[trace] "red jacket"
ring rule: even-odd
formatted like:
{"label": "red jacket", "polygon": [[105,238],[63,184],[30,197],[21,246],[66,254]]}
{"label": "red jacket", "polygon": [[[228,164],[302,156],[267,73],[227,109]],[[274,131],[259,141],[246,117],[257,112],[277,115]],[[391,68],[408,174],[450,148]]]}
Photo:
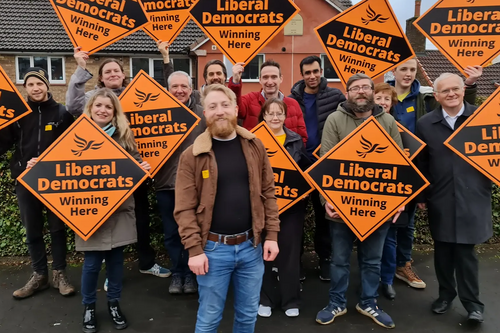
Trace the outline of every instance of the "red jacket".
{"label": "red jacket", "polygon": [[[236,95],[238,108],[238,118],[243,120],[243,127],[251,131],[259,122],[259,117],[262,106],[265,102],[265,99],[260,92],[251,92],[243,96],[241,96],[242,83],[238,84],[234,84],[231,76],[228,86]],[[284,124],[287,128],[301,135],[304,143],[307,143],[307,131],[301,108],[296,100],[285,96],[283,100],[287,107],[287,117]]]}

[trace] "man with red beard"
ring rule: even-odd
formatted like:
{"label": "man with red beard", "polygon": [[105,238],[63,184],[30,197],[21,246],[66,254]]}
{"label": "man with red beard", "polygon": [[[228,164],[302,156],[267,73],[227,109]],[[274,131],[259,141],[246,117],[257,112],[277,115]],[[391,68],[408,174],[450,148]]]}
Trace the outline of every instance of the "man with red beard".
{"label": "man with red beard", "polygon": [[[180,157],[175,188],[176,201],[174,214],[184,246],[189,253],[189,268],[197,275],[199,298],[199,306],[195,332],[216,332],[222,317],[229,285],[233,283],[234,289],[235,314],[233,332],[254,333],[264,269],[263,259],[272,262],[278,254],[277,236],[279,231],[278,208],[275,195],[274,175],[264,146],[260,140],[244,128],[237,126],[238,109],[235,94],[224,85],[214,84],[204,88],[202,99],[207,128]],[[264,231],[265,240],[261,246],[261,235]]]}

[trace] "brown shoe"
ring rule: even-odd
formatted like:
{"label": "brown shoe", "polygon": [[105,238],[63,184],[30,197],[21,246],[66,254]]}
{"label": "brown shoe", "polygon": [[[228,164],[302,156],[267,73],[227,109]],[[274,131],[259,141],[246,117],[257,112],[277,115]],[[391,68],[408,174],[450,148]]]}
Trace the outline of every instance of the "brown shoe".
{"label": "brown shoe", "polygon": [[55,289],[59,289],[60,294],[64,296],[70,296],[75,294],[75,289],[70,283],[65,271],[63,270],[53,270],[53,286]]}
{"label": "brown shoe", "polygon": [[407,262],[405,266],[403,267],[397,267],[395,277],[405,282],[413,288],[422,289],[426,288],[426,283],[421,280],[413,269],[411,263],[412,262]]}
{"label": "brown shoe", "polygon": [[13,292],[13,297],[17,299],[23,299],[32,296],[36,292],[44,290],[49,288],[48,275],[42,275],[38,273],[34,272],[28,281],[25,286]]}

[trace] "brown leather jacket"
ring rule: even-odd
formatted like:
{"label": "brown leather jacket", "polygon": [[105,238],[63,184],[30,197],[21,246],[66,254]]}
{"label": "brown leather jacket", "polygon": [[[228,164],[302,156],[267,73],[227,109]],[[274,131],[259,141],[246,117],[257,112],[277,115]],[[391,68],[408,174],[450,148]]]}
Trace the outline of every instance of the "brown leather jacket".
{"label": "brown leather jacket", "polygon": [[[193,144],[182,153],[178,166],[175,190],[175,203],[174,216],[179,226],[179,232],[183,244],[188,251],[190,257],[202,254],[210,230],[217,185],[217,166],[214,154],[212,150],[212,136],[207,130],[198,137]],[[243,128],[238,126],[236,131],[241,142],[243,151],[248,167],[252,216],[252,223],[254,235],[254,247],[259,244],[262,231],[266,230],[266,240],[272,240],[276,241],[279,230],[279,216],[275,193],[274,176],[264,145],[255,135]]]}

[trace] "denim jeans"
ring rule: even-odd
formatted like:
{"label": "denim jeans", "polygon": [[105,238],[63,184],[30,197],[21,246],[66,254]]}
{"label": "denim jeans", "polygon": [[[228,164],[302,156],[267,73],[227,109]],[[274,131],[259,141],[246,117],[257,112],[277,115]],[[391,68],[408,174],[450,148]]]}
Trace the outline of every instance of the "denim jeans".
{"label": "denim jeans", "polygon": [[123,274],[124,258],[123,253],[124,247],[120,247],[107,251],[84,251],[84,261],[82,273],[81,285],[82,303],[85,304],[91,304],[97,302],[96,293],[99,273],[101,269],[103,259],[105,259],[106,271],[106,275],[108,279],[108,286],[107,297],[109,301],[119,300],[121,296]]}
{"label": "denim jeans", "polygon": [[[338,307],[345,308],[346,304],[345,294],[348,288],[350,271],[350,258],[354,241],[356,237],[349,227],[345,223],[331,222],[330,227],[332,239],[332,261],[330,266],[331,270],[330,297],[329,304]],[[360,305],[366,305],[371,304],[378,296],[378,290],[380,278],[380,265],[384,243],[390,223],[384,223],[367,238],[363,242],[359,242],[357,250],[361,277],[361,286]]]}
{"label": "denim jeans", "polygon": [[197,280],[199,287],[199,305],[195,333],[207,332],[216,333],[221,320],[230,283],[234,286],[234,317],[233,332],[242,333],[253,333],[254,331],[259,304],[260,294],[264,270],[262,246],[259,244],[255,249],[252,243],[253,239],[237,245],[225,245],[218,242],[208,241],[204,249],[205,253],[208,258],[209,267],[207,275],[198,275]]}
{"label": "denim jeans", "polygon": [[175,205],[175,190],[165,190],[156,192],[156,196],[164,231],[164,246],[168,253],[171,263],[171,270],[173,275],[178,275],[184,277],[191,273],[188,265],[189,255],[181,242],[181,239],[178,230],[178,225],[174,218],[173,214]]}
{"label": "denim jeans", "polygon": [[384,284],[392,285],[396,269],[396,261],[397,235],[398,231],[403,228],[390,227],[387,233],[384,245],[382,258],[381,263],[381,282]]}
{"label": "denim jeans", "polygon": [[407,227],[398,228],[396,238],[397,242],[396,253],[396,261],[397,267],[405,267],[406,263],[411,261],[412,248],[413,244],[415,227],[415,223],[416,203],[412,202],[408,206],[411,213],[409,215],[409,223]]}

